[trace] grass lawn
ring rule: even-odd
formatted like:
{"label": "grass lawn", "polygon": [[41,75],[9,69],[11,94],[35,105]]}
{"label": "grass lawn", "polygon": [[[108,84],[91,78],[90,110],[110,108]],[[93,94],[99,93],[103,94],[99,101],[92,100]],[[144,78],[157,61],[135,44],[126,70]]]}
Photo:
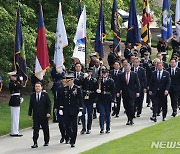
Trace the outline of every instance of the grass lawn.
{"label": "grass lawn", "polygon": [[[124,137],[112,141],[101,145],[88,151],[82,153],[85,154],[178,154],[180,153],[180,115],[179,117],[173,118],[172,119],[144,129]],[[179,148],[151,148],[152,142],[156,141],[155,142],[161,141],[165,142],[169,141],[174,142],[178,142],[178,146]]]}
{"label": "grass lawn", "polygon": [[[11,122],[10,107],[9,107],[7,102],[6,102],[2,104],[0,104],[0,136],[7,134],[11,133],[10,132],[11,126]],[[24,101],[21,105],[20,118],[20,129],[26,128],[32,126],[32,120],[29,120],[28,114],[29,102],[29,97],[31,96],[26,96],[25,98],[24,96]],[[53,96],[51,92],[47,93],[50,95],[51,101],[52,99],[53,101]],[[52,105],[53,103],[53,102],[52,100]]]}

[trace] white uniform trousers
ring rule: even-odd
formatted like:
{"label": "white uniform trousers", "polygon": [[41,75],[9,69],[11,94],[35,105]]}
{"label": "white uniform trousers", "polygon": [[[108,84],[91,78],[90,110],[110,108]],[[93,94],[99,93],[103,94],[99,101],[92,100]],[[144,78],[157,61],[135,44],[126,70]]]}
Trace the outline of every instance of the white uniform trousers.
{"label": "white uniform trousers", "polygon": [[20,106],[16,106],[18,107],[11,107],[11,135],[19,134],[19,124],[20,110]]}

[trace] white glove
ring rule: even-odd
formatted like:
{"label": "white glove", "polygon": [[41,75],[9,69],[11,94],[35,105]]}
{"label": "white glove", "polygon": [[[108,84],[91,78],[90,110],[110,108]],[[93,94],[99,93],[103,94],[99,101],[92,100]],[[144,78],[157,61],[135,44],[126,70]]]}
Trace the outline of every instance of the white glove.
{"label": "white glove", "polygon": [[115,103],[113,101],[111,104],[111,107],[115,107]]}
{"label": "white glove", "polygon": [[20,81],[23,81],[23,77],[21,76],[19,77]]}
{"label": "white glove", "polygon": [[63,115],[63,111],[61,110],[59,110],[59,115]]}
{"label": "white glove", "polygon": [[79,111],[78,116],[79,117],[83,116],[82,115],[82,111]]}
{"label": "white glove", "polygon": [[96,108],[96,103],[93,103],[93,108]]}
{"label": "white glove", "polygon": [[24,100],[21,96],[20,101],[20,103],[23,103]]}
{"label": "white glove", "polygon": [[88,73],[84,73],[84,78],[87,78],[88,77]]}
{"label": "white glove", "polygon": [[43,90],[43,92],[46,92],[46,90]]}
{"label": "white glove", "polygon": [[97,93],[101,93],[101,90],[99,89],[96,90]]}

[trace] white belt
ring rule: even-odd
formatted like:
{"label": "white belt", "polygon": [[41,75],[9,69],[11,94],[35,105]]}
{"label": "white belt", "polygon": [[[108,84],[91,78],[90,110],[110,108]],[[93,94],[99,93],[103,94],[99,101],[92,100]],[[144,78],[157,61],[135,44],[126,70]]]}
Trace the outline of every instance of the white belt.
{"label": "white belt", "polygon": [[19,93],[13,93],[15,94],[11,94],[11,96],[19,96],[21,94]]}

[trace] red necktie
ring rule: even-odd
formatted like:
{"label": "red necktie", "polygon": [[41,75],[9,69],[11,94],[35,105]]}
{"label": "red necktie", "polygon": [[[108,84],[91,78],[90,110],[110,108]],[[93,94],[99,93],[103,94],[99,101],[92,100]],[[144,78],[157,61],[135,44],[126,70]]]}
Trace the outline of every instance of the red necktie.
{"label": "red necktie", "polygon": [[126,73],[126,83],[128,86],[128,73]]}

